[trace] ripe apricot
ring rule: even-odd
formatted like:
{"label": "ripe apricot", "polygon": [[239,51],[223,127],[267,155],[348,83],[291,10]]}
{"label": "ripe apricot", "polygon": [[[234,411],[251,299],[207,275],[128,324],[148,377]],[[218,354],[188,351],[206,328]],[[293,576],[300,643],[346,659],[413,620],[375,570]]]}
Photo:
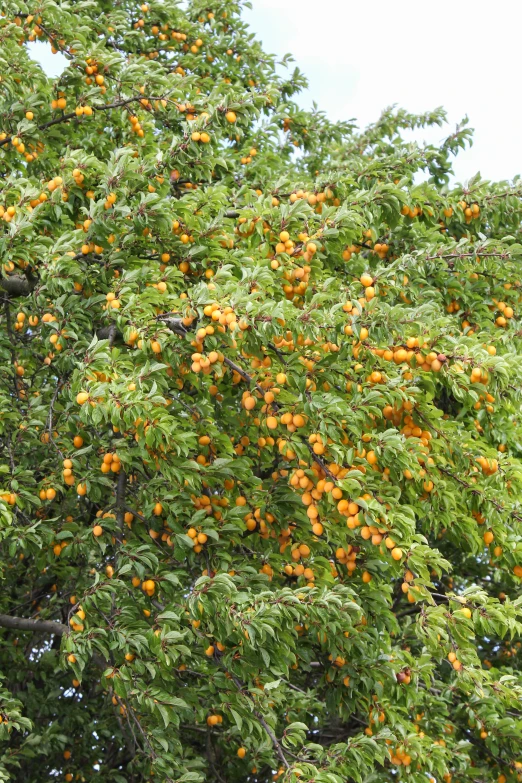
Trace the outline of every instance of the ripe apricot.
{"label": "ripe apricot", "polygon": [[142,588],[145,592],[150,593],[154,593],[155,591],[155,583],[153,580],[149,579],[148,580],[144,580],[142,583]]}

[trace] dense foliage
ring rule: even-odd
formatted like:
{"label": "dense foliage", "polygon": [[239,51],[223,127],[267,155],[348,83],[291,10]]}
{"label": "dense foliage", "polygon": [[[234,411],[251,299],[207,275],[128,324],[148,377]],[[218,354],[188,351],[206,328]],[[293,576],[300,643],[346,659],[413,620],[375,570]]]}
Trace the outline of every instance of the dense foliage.
{"label": "dense foliage", "polygon": [[[466,186],[451,186],[451,157],[471,139],[465,122],[439,146],[405,143],[400,131],[445,123],[442,109],[419,117],[391,109],[366,131],[299,108],[293,98],[306,82],[298,71],[281,70],[245,27],[236,0],[191,0],[184,10],[172,0],[141,5],[129,0],[6,0],[0,20],[0,290],[0,477],[1,597],[0,780],[161,781],[239,781],[512,783],[522,779],[521,657],[522,605],[521,235],[521,182],[492,184],[476,177]],[[51,80],[31,58],[30,41],[45,41],[68,59],[61,77]]]}

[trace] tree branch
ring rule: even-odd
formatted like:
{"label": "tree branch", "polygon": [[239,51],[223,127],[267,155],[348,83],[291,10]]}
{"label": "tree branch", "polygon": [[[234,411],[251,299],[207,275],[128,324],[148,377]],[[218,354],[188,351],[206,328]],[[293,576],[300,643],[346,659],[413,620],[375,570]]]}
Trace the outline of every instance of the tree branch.
{"label": "tree branch", "polygon": [[254,710],[254,714],[269,736],[276,751],[280,759],[286,768],[289,769],[290,766],[285,756],[282,748],[273,731],[266,722],[261,714]]}
{"label": "tree branch", "polygon": [[110,325],[99,328],[96,333],[96,337],[100,340],[109,340],[109,346],[112,348],[114,344],[118,344],[123,342],[123,335],[117,328],[114,323]]}
{"label": "tree branch", "polygon": [[60,455],[63,460],[64,456],[62,452],[55,442],[53,434],[53,425],[54,407],[59,393],[65,384],[70,373],[66,373],[57,383],[50,405],[47,422],[47,426],[49,441],[53,445]]}
{"label": "tree branch", "polygon": [[33,291],[36,285],[37,279],[36,277],[27,279],[27,277],[20,275],[12,275],[8,277],[0,279],[0,287],[13,297],[18,297],[27,295]]}
{"label": "tree branch", "polygon": [[[253,713],[268,735],[279,758],[286,768],[289,770],[290,766],[284,754],[282,747],[270,726],[267,723],[262,715],[253,706]],[[232,672],[228,672],[239,691],[253,704],[253,700],[244,683],[241,682]]]}
{"label": "tree branch", "polygon": [[237,364],[231,360],[227,357],[224,357],[224,363],[243,378],[249,385],[254,383],[256,389],[263,395],[265,394],[265,390],[259,385],[255,382],[251,375],[250,375],[242,368]]}
{"label": "tree branch", "polygon": [[[107,326],[102,327],[96,331],[96,337],[100,340],[109,340],[110,347],[123,342],[123,334],[116,326],[114,323]],[[172,318],[170,314],[165,314],[156,317],[156,320],[162,321],[170,331],[181,336],[185,336],[188,332],[188,329],[182,324],[182,319],[176,318]]]}
{"label": "tree branch", "polygon": [[49,633],[61,636],[69,632],[69,628],[65,625],[59,622],[40,620],[36,620],[11,616],[10,615],[0,614],[0,627],[8,628],[16,630],[40,633]]}
{"label": "tree branch", "polygon": [[496,508],[498,512],[507,514],[517,520],[522,522],[522,515],[511,509],[507,509],[500,503],[491,498],[487,497],[485,493],[462,479],[456,476],[450,471],[440,466],[437,466],[438,470],[451,478],[461,486],[471,491],[471,493],[482,498],[486,502],[491,503]]}
{"label": "tree branch", "polygon": [[[142,94],[131,98],[125,99],[120,101],[116,101],[111,104],[96,104],[91,107],[95,111],[105,111],[126,106],[132,103],[144,100],[152,101],[157,100],[163,100],[165,96],[145,98]],[[67,114],[64,114],[38,126],[37,127],[38,130],[45,130],[50,127],[74,119],[79,119],[74,111]],[[0,147],[8,144],[11,140],[13,136],[7,136],[6,138],[0,141]]]}
{"label": "tree branch", "polygon": [[[120,534],[120,540],[123,540],[124,530],[125,502],[127,477],[125,472],[121,467],[116,488],[116,513],[118,526]],[[115,559],[117,563],[119,548]]]}
{"label": "tree branch", "polygon": [[316,455],[311,445],[307,442],[304,442],[313,459],[320,467],[323,471],[331,480],[335,484],[337,484],[337,479],[320,456]]}

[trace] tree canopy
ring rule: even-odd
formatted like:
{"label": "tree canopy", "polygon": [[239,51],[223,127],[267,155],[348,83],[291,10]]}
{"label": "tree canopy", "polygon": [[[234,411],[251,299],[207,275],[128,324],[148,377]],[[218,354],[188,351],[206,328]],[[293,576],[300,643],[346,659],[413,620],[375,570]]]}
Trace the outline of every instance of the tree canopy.
{"label": "tree canopy", "polygon": [[[245,23],[237,0],[155,0],[143,5],[129,0],[5,0],[0,21],[0,562],[3,589],[0,596],[0,781],[214,782],[389,783],[511,783],[522,780],[521,647],[522,615],[521,214],[522,181],[453,183],[451,158],[472,141],[466,119],[438,145],[412,143],[402,131],[446,124],[443,108],[418,116],[391,107],[367,130],[299,107],[297,96],[306,78],[265,52]],[[60,77],[49,78],[31,56],[32,41],[44,42],[68,60]]]}

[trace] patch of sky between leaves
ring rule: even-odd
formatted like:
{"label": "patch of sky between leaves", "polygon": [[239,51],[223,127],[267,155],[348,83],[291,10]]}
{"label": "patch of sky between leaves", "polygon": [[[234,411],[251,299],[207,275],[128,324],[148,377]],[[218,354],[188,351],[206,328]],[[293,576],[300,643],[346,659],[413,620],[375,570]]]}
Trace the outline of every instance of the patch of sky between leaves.
{"label": "patch of sky between leaves", "polygon": [[49,43],[41,41],[36,41],[27,43],[27,49],[29,54],[32,59],[40,64],[47,76],[54,78],[60,76],[63,71],[67,66],[68,62],[66,57],[60,52],[53,54]]}

